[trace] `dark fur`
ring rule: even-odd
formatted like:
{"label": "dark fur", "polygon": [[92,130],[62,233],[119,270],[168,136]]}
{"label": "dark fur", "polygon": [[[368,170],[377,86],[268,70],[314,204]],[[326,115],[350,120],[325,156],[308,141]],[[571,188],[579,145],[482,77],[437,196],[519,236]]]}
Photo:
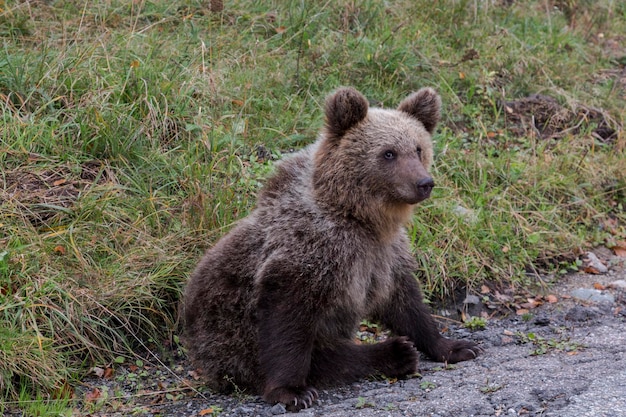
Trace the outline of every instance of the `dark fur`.
{"label": "dark fur", "polygon": [[[456,362],[474,358],[479,350],[473,342],[444,339],[424,304],[415,276],[417,266],[403,226],[411,218],[413,205],[428,197],[433,184],[428,172],[432,159],[431,135],[439,119],[441,101],[433,89],[423,89],[407,97],[397,110],[368,109],[367,100],[355,90],[346,88],[333,93],[326,101],[326,126],[316,143],[281,162],[259,196],[257,208],[207,252],[192,275],[185,293],[183,311],[185,342],[191,357],[204,371],[212,388],[223,391],[236,386],[264,394],[265,401],[286,403],[292,411],[310,406],[318,395],[314,387],[351,382],[372,374],[400,377],[417,372],[418,350],[439,361]],[[366,317],[381,322],[398,336],[376,345],[356,345],[353,340],[359,321]]]}

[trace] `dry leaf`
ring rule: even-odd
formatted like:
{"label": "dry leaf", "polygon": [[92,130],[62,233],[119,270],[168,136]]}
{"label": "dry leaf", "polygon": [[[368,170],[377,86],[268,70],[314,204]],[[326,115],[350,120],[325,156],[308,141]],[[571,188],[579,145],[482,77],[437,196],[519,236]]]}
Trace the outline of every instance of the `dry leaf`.
{"label": "dry leaf", "polygon": [[459,72],[459,79],[463,80],[464,78],[465,80],[465,74],[463,72]]}
{"label": "dry leaf", "polygon": [[101,396],[101,392],[98,388],[94,388],[94,389],[90,391],[85,394],[85,401],[90,402],[94,402],[98,400]]}
{"label": "dry leaf", "polygon": [[503,334],[509,336],[514,336],[515,334],[515,333],[509,330],[505,330],[504,329]]}
{"label": "dry leaf", "polygon": [[511,250],[510,249],[506,244],[505,246],[503,246],[501,250],[502,250],[503,253],[507,253]]}
{"label": "dry leaf", "polygon": [[605,286],[597,282],[593,283],[593,288],[597,290],[605,290],[606,288]]}
{"label": "dry leaf", "polygon": [[518,309],[516,312],[517,315],[524,315],[529,313],[529,310],[524,308],[520,308],[522,309]]}
{"label": "dry leaf", "polygon": [[590,274],[600,274],[600,272],[598,270],[591,266],[587,266],[584,268],[584,272]]}
{"label": "dry leaf", "polygon": [[276,33],[281,34],[285,32],[286,32],[287,28],[284,26],[280,26],[275,28]]}
{"label": "dry leaf", "polygon": [[61,255],[65,255],[66,254],[66,250],[64,246],[60,245],[58,245],[54,247],[53,251]]}
{"label": "dry leaf", "polygon": [[58,186],[63,184],[67,182],[67,180],[63,178],[58,180],[57,180],[53,182],[53,186]]}
{"label": "dry leaf", "polygon": [[91,372],[95,374],[97,377],[102,378],[104,375],[105,370],[103,368],[97,367],[92,367],[91,370]]}
{"label": "dry leaf", "polygon": [[481,294],[486,294],[490,293],[490,288],[485,285],[482,285],[481,288]]}
{"label": "dry leaf", "polygon": [[552,294],[549,294],[546,298],[549,303],[556,303],[558,300],[556,296]]}
{"label": "dry leaf", "polygon": [[239,99],[234,99],[230,101],[232,102],[232,104],[242,107],[244,105],[244,101]]}
{"label": "dry leaf", "polygon": [[616,256],[621,257],[626,257],[626,241],[618,241],[615,246],[609,248],[614,251],[614,252]]}
{"label": "dry leaf", "polygon": [[106,379],[111,379],[113,375],[113,368],[109,367],[107,367],[104,371],[103,377]]}

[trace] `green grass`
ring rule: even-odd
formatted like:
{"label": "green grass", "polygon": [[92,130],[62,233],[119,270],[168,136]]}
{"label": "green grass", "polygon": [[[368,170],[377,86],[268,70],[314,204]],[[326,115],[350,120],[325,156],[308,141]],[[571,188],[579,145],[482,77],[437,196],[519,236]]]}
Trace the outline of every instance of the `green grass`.
{"label": "green grass", "polygon": [[[178,301],[184,282],[201,253],[253,207],[257,190],[278,156],[313,141],[322,123],[321,105],[326,94],[341,85],[354,85],[376,105],[395,106],[406,94],[423,86],[434,86],[443,96],[444,116],[436,138],[437,157],[433,174],[438,184],[432,198],[416,210],[416,220],[410,230],[424,273],[423,287],[430,298],[446,298],[459,284],[474,287],[486,282],[522,288],[534,285],[533,271],[554,270],[572,263],[580,249],[626,239],[626,140],[622,130],[626,87],[622,79],[624,52],[619,46],[626,29],[626,5],[618,1],[579,2],[551,1],[505,2],[449,1],[336,1],[226,2],[224,12],[212,15],[204,1],[112,1],[36,3],[3,0],[0,7],[0,398],[23,403],[29,395],[43,407],[93,365],[105,365],[118,355],[130,356],[142,344],[152,350],[175,341]],[[536,93],[553,96],[572,120],[557,137],[546,137],[509,117],[505,103]],[[601,119],[579,115],[593,108],[617,134],[606,142],[593,136]]]}

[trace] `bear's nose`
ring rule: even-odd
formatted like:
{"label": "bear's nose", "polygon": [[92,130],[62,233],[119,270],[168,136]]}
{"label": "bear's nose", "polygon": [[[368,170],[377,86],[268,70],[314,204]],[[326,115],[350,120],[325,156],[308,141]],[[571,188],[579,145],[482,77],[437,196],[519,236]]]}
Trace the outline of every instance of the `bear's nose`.
{"label": "bear's nose", "polygon": [[431,177],[427,177],[422,179],[417,183],[417,187],[421,189],[424,189],[424,191],[430,191],[435,186],[434,181]]}

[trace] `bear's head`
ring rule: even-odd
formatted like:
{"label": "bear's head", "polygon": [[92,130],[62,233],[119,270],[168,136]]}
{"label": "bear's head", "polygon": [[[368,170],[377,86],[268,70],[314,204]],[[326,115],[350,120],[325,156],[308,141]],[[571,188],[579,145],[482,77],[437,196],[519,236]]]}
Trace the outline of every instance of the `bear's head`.
{"label": "bear's head", "polygon": [[389,109],[369,108],[368,101],[361,93],[351,88],[341,88],[327,98],[325,108],[326,124],[315,155],[313,184],[317,201],[326,207],[346,215],[366,221],[401,222],[408,220],[412,206],[429,197],[435,183],[428,172],[433,160],[433,153],[431,136],[440,118],[441,98],[432,88],[423,88],[405,98],[395,110]]}

